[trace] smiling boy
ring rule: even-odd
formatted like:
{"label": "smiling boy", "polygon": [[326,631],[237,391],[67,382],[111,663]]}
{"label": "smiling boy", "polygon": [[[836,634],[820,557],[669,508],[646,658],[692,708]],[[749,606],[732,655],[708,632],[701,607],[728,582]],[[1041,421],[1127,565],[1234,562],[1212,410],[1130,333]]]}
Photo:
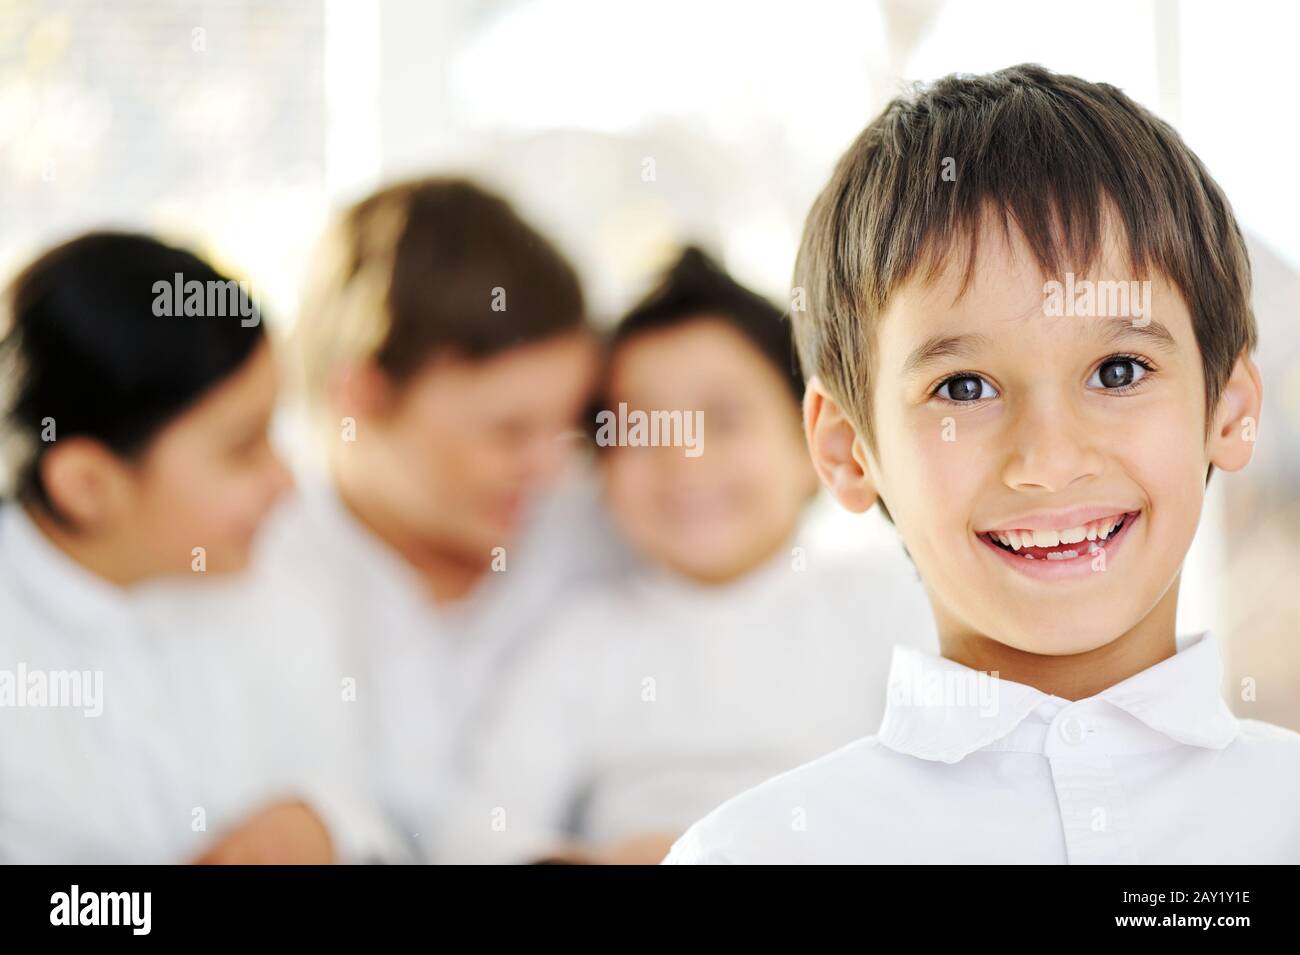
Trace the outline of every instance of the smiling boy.
{"label": "smiling boy", "polygon": [[[897,648],[881,731],[733,798],[690,829],[665,860],[670,863],[783,862],[1253,863],[1300,862],[1300,734],[1233,715],[1220,697],[1221,666],[1212,636],[1175,639],[1179,578],[1212,470],[1239,471],[1251,456],[1261,400],[1247,253],[1227,200],[1176,132],[1116,89],[1026,65],[983,76],[954,76],[892,102],[843,157],[809,217],[795,274],[808,306],[792,315],[806,375],[805,430],[818,473],[844,507],[861,512],[877,502],[897,527],[925,583],[940,637],[940,656]],[[1061,309],[1061,288],[1113,289],[1136,280],[1151,283],[1138,308],[1113,310],[1082,297]]]}

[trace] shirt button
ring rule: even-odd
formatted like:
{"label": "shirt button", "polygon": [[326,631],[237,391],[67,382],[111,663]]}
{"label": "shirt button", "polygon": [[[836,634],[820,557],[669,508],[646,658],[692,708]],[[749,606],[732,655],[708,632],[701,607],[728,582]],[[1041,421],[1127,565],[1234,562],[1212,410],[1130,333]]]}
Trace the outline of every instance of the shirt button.
{"label": "shirt button", "polygon": [[1076,716],[1071,715],[1064,718],[1058,725],[1058,731],[1062,739],[1070,745],[1080,745],[1087,734],[1087,728],[1083,721]]}

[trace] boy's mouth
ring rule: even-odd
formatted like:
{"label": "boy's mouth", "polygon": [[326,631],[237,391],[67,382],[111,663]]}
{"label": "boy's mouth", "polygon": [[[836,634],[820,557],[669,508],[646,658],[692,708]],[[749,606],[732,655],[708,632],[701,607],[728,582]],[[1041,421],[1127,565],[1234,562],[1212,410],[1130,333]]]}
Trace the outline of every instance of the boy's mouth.
{"label": "boy's mouth", "polygon": [[1042,561],[1054,564],[1079,562],[1088,564],[1100,551],[1112,549],[1139,516],[1141,511],[1122,511],[1069,528],[1057,529],[1020,527],[982,531],[976,534],[985,543],[1007,557],[1018,562]]}

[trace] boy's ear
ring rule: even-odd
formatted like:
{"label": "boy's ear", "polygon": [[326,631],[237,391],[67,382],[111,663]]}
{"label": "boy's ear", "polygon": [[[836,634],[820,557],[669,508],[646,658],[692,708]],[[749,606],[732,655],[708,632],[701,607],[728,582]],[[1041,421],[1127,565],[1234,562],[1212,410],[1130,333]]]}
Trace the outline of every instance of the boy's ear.
{"label": "boy's ear", "polygon": [[818,477],[842,506],[855,513],[866,512],[877,500],[877,492],[864,467],[865,456],[855,428],[835,399],[827,392],[818,378],[814,377],[808,381],[803,404],[804,426],[810,455]]}
{"label": "boy's ear", "polygon": [[95,530],[113,522],[126,504],[129,497],[129,476],[125,467],[109,450],[97,441],[84,437],[72,437],[59,440],[43,456],[40,462],[40,476],[46,495],[54,509],[80,529]]}
{"label": "boy's ear", "polygon": [[1227,471],[1241,470],[1250,461],[1257,436],[1262,400],[1262,380],[1256,364],[1245,352],[1239,357],[1218,401],[1208,439],[1208,451],[1210,462],[1214,467]]}

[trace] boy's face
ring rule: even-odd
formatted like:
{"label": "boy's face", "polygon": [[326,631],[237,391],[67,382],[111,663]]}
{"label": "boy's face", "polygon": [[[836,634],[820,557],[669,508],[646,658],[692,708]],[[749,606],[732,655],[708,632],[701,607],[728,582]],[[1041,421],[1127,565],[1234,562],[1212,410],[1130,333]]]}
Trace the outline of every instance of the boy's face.
{"label": "boy's face", "polygon": [[[984,230],[972,286],[958,299],[964,262],[956,261],[934,284],[911,283],[894,294],[878,326],[874,408],[877,454],[856,441],[852,450],[873,490],[883,498],[927,586],[942,636],[981,635],[1032,654],[1077,654],[1105,645],[1129,631],[1163,601],[1172,615],[1178,571],[1196,531],[1212,452],[1207,442],[1202,363],[1188,310],[1176,290],[1153,274],[1146,316],[1083,316],[1046,315],[1044,282],[1066,276],[1043,276],[1016,232],[1008,245],[1000,230]],[[1094,273],[1074,279],[1131,281],[1125,255],[1113,240]]]}
{"label": "boy's face", "polygon": [[703,412],[703,440],[697,456],[688,456],[683,447],[611,447],[600,450],[606,498],[617,526],[645,558],[703,582],[719,582],[735,578],[770,558],[795,530],[802,510],[816,486],[799,425],[798,408],[777,370],[747,338],[724,321],[707,317],[638,335],[621,345],[613,356],[606,390],[608,409],[616,414],[621,401],[629,411]]}

